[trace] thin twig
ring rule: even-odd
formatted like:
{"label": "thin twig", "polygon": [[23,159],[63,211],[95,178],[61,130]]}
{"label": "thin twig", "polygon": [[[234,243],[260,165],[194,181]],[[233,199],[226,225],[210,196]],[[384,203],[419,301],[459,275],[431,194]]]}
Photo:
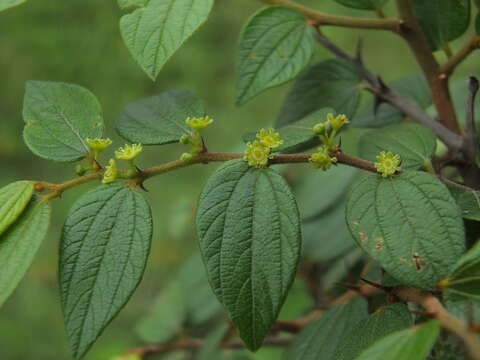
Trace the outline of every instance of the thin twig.
{"label": "thin twig", "polygon": [[475,117],[475,101],[479,88],[479,83],[478,79],[474,77],[470,77],[469,82],[469,88],[466,107],[466,126],[465,137],[466,147],[469,155],[472,161],[476,161],[477,151],[479,147],[479,139],[476,126]]}
{"label": "thin twig", "polygon": [[446,77],[450,76],[459,65],[473,52],[480,47],[480,35],[473,35],[463,46],[460,50],[451,57],[444,64],[440,66],[440,71],[442,75]]}
{"label": "thin twig", "polygon": [[366,89],[372,92],[375,96],[397,108],[403,112],[415,121],[429,128],[443,141],[452,149],[459,150],[463,144],[463,138],[432,118],[414,102],[404,97],[395,90],[389,87],[378,77],[371,72],[364,64],[361,55],[361,50],[359,50],[356,57],[350,55],[344,51],[318,31],[317,34],[317,40],[326,48],[337,56],[346,60],[356,66],[361,75],[368,83]]}
{"label": "thin twig", "polygon": [[394,32],[397,32],[401,24],[401,21],[397,19],[378,18],[364,18],[344,16],[332,15],[320,12],[297,3],[290,0],[262,0],[264,3],[272,5],[278,5],[292,8],[301,12],[316,26],[325,25],[329,25],[342,27],[357,28],[382,30],[386,30]]}

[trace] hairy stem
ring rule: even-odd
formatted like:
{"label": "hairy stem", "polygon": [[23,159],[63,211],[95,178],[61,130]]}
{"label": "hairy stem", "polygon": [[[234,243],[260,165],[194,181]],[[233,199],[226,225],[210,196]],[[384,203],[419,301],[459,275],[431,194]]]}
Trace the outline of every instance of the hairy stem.
{"label": "hairy stem", "polygon": [[385,30],[397,32],[401,23],[401,21],[397,19],[375,18],[362,18],[345,16],[331,15],[306,7],[290,0],[263,0],[263,2],[272,5],[277,5],[289,7],[297,10],[303,13],[311,22],[317,26],[324,25],[329,25],[343,27]]}

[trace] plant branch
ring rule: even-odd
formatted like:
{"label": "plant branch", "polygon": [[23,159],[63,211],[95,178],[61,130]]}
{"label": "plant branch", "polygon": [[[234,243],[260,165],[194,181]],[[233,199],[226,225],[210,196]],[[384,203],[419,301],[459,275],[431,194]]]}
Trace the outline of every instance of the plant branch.
{"label": "plant branch", "polygon": [[448,77],[453,73],[456,68],[474,51],[480,47],[480,35],[475,35],[470,38],[458,52],[448,59],[449,60],[440,66],[440,72],[443,76]]}
{"label": "plant branch", "polygon": [[397,7],[400,18],[403,21],[400,27],[399,33],[407,42],[415,56],[429,84],[432,94],[432,100],[437,110],[440,122],[448,128],[459,135],[460,131],[448,86],[448,77],[443,76],[439,65],[434,57],[429,44],[427,38],[416,19],[410,0],[396,0]]}
{"label": "plant branch", "polygon": [[329,25],[343,27],[368,29],[385,30],[396,32],[398,32],[401,22],[399,19],[373,18],[364,18],[332,15],[320,12],[297,3],[290,0],[262,0],[264,3],[272,5],[277,5],[289,7],[297,10],[301,12],[316,26],[325,25]]}
{"label": "plant branch", "polygon": [[427,312],[431,314],[434,319],[438,320],[443,328],[462,339],[470,355],[473,360],[480,360],[480,339],[476,333],[466,323],[449,313],[437,298],[429,292],[425,292],[417,289],[403,288],[396,288],[393,294],[405,301],[417,303],[423,306]]}
{"label": "plant branch", "polygon": [[363,77],[368,83],[367,89],[384,102],[386,102],[397,108],[407,115],[413,120],[431,129],[449,148],[457,150],[461,149],[463,142],[463,138],[449,129],[447,127],[431,118],[425,111],[412,101],[404,97],[393,89],[388,87],[379,77],[374,74],[365,66],[361,57],[361,48],[360,46],[356,57],[350,55],[341,49],[318,31],[317,34],[317,40],[326,48],[337,56],[346,60],[355,65]]}
{"label": "plant branch", "polygon": [[[213,162],[223,162],[231,160],[243,158],[243,154],[222,152],[206,152],[201,154],[189,161],[177,160],[173,161],[149,168],[141,170],[138,175],[130,180],[136,185],[142,185],[145,180],[172,171],[197,164],[207,164]],[[54,184],[41,181],[35,183],[36,192],[42,192],[46,190],[50,190],[50,192],[44,195],[44,200],[51,200],[60,197],[65,190],[102,178],[104,169],[97,172],[79,177],[60,184]],[[377,172],[374,163],[362,159],[356,158],[340,152],[336,152],[331,154],[337,158],[338,163],[354,167],[372,172]],[[310,154],[277,154],[270,159],[269,164],[308,163],[310,158]]]}
{"label": "plant branch", "polygon": [[475,162],[476,160],[477,151],[479,146],[479,139],[476,126],[475,117],[475,101],[477,94],[479,90],[479,81],[474,77],[470,77],[469,84],[468,94],[466,108],[466,118],[465,145],[472,161]]}
{"label": "plant branch", "polygon": [[[191,338],[183,338],[173,342],[164,344],[141,347],[128,351],[127,355],[136,355],[143,359],[145,359],[151,356],[163,354],[175,351],[187,350],[188,351],[193,351],[197,350],[203,346],[204,342],[203,340]],[[264,346],[275,347],[283,347],[289,345],[291,340],[288,338],[280,338],[270,337],[265,339]],[[236,340],[235,341],[231,341],[221,344],[221,349],[242,349],[246,346],[241,342]]]}

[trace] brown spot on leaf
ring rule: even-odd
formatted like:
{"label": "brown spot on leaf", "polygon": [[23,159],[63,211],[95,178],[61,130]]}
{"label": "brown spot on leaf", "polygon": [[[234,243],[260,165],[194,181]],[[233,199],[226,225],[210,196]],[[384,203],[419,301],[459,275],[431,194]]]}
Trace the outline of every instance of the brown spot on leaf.
{"label": "brown spot on leaf", "polygon": [[412,256],[414,260],[416,268],[417,271],[421,271],[425,264],[425,259],[421,257],[416,253],[415,252]]}
{"label": "brown spot on leaf", "polygon": [[360,238],[361,242],[365,244],[367,241],[368,243],[368,237],[365,232],[362,232],[362,231],[358,233]]}
{"label": "brown spot on leaf", "polygon": [[375,245],[374,249],[372,250],[378,251],[383,250],[384,246],[383,241],[384,243],[384,238],[382,237],[378,237],[374,239]]}

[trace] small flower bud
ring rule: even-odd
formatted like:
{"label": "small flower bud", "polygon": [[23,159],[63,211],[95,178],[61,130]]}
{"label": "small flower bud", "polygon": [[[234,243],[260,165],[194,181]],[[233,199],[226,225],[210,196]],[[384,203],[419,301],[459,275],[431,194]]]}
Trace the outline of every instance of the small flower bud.
{"label": "small flower bud", "polygon": [[193,155],[190,153],[184,153],[182,154],[180,159],[185,162],[191,161],[193,159]]}
{"label": "small flower bud", "polygon": [[87,169],[80,163],[76,165],[75,170],[75,171],[78,176],[82,176],[89,170]]}
{"label": "small flower bud", "polygon": [[118,175],[118,171],[115,160],[114,159],[110,159],[109,164],[106,168],[104,173],[104,177],[103,178],[102,183],[107,184],[113,182],[117,179]]}
{"label": "small flower bud", "polygon": [[180,143],[185,144],[185,145],[190,143],[191,141],[191,137],[188,135],[182,135],[180,139]]}
{"label": "small flower bud", "polygon": [[335,131],[337,131],[341,129],[344,125],[349,123],[347,116],[342,114],[335,117],[334,116],[331,112],[327,116],[327,121],[332,127]]}
{"label": "small flower bud", "polygon": [[312,130],[317,135],[326,135],[327,131],[327,127],[325,123],[319,123],[315,125]]}

